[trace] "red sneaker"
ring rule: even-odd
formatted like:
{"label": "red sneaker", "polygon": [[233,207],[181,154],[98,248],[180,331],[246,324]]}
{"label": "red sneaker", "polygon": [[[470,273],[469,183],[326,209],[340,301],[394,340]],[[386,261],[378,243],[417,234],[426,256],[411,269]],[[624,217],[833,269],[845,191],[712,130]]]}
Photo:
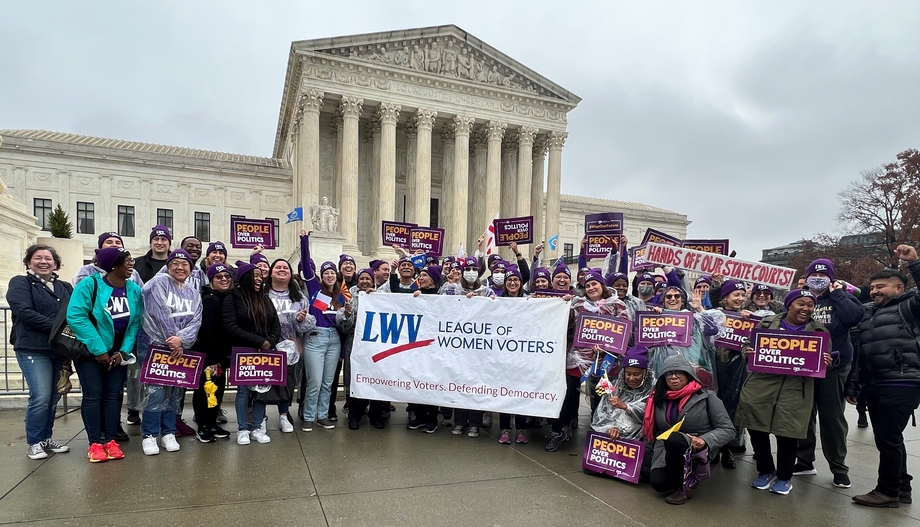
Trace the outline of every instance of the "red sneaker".
{"label": "red sneaker", "polygon": [[123,452],[118,444],[113,440],[104,445],[104,450],[109,460],[117,460],[122,459],[125,457]]}
{"label": "red sneaker", "polygon": [[106,462],[109,458],[102,444],[93,443],[89,445],[88,452],[88,458],[91,463]]}

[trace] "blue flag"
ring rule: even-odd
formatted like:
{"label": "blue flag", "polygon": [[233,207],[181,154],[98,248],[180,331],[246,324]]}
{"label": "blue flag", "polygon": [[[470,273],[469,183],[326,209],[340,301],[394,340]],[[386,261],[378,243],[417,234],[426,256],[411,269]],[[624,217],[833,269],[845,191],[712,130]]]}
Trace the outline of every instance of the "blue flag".
{"label": "blue flag", "polygon": [[418,269],[425,267],[426,259],[427,259],[426,254],[417,254],[419,255],[414,255],[410,257],[414,267]]}
{"label": "blue flag", "polygon": [[558,241],[559,237],[558,233],[547,240],[547,244],[550,250],[555,251],[557,248]]}
{"label": "blue flag", "polygon": [[303,207],[296,207],[293,211],[287,214],[287,219],[286,224],[297,221],[303,221]]}

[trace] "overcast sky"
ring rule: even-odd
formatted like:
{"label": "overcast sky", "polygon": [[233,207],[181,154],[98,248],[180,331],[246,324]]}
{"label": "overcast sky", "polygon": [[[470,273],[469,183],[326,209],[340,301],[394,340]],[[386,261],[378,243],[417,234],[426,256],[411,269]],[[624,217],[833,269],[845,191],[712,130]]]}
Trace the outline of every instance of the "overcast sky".
{"label": "overcast sky", "polygon": [[0,19],[0,128],[35,128],[267,156],[271,156],[289,49],[291,41],[454,23],[584,99],[569,116],[569,137],[563,155],[563,192],[640,202],[675,210],[689,216],[691,238],[729,238],[741,258],[758,260],[761,249],[836,230],[837,192],[866,169],[894,160],[897,152],[920,145],[920,1],[676,1],[667,2],[601,1],[459,2],[405,1],[291,2],[269,1],[81,2],[3,2]]}

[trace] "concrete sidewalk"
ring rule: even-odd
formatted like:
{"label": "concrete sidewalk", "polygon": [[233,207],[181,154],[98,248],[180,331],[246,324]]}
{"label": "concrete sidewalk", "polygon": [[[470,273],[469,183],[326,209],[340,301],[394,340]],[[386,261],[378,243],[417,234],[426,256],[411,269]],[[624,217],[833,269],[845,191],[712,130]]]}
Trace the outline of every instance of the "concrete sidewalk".
{"label": "concrete sidewalk", "polygon": [[[605,526],[630,525],[764,525],[878,525],[895,526],[920,525],[920,503],[895,509],[869,509],[852,504],[850,497],[874,488],[877,458],[870,429],[855,429],[855,411],[849,408],[851,424],[848,459],[853,488],[836,489],[823,458],[816,463],[819,475],[796,478],[791,495],[779,496],[749,488],[756,473],[750,454],[739,457],[738,469],[730,471],[714,466],[712,478],[702,483],[686,506],[670,506],[645,484],[637,486],[581,473],[581,454],[588,410],[583,407],[577,436],[556,453],[545,453],[542,435],[532,430],[529,445],[499,445],[497,422],[480,437],[453,436],[444,426],[432,435],[406,430],[404,408],[400,404],[386,430],[374,430],[365,420],[360,431],[349,431],[343,419],[335,429],[281,434],[277,429],[277,411],[269,407],[271,444],[236,445],[235,437],[204,445],[190,437],[179,438],[183,450],[149,457],[142,455],[138,426],[127,427],[132,441],[123,445],[126,459],[91,465],[86,458],[86,440],[78,411],[57,419],[55,437],[72,445],[72,452],[37,461],[27,459],[21,410],[0,411],[0,525],[12,524],[140,527],[169,525],[272,526],[276,525],[335,526],[423,525],[564,526],[592,523]],[[910,464],[920,472],[920,431],[908,427]],[[231,400],[231,423],[225,428],[234,430]]]}

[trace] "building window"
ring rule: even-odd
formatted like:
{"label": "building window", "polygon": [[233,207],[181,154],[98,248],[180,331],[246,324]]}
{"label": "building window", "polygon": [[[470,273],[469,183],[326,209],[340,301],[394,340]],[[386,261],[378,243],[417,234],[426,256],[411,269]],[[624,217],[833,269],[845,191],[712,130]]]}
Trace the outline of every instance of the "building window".
{"label": "building window", "polygon": [[194,228],[195,236],[202,242],[210,242],[210,214],[203,212],[195,212],[195,230]]}
{"label": "building window", "polygon": [[280,220],[276,218],[266,218],[266,220],[271,220],[274,225],[274,233],[273,242],[275,247],[278,248],[279,246],[280,224]]}
{"label": "building window", "polygon": [[87,202],[77,202],[77,233],[84,234],[94,234],[94,204]]}
{"label": "building window", "polygon": [[163,209],[157,208],[157,224],[166,226],[170,231],[173,231],[173,209]]}
{"label": "building window", "polygon": [[435,228],[439,227],[439,198],[430,198],[430,216],[429,223],[430,227]]}
{"label": "building window", "polygon": [[569,243],[565,243],[564,246],[564,257],[566,261],[570,260],[573,256],[573,252],[574,248],[573,244]]}
{"label": "building window", "polygon": [[123,237],[135,237],[135,208],[132,206],[126,206],[118,205],[118,232]]}
{"label": "building window", "polygon": [[52,211],[52,203],[51,199],[38,198],[34,198],[33,214],[37,219],[37,225],[40,226],[42,231],[49,231],[49,226],[48,217]]}

